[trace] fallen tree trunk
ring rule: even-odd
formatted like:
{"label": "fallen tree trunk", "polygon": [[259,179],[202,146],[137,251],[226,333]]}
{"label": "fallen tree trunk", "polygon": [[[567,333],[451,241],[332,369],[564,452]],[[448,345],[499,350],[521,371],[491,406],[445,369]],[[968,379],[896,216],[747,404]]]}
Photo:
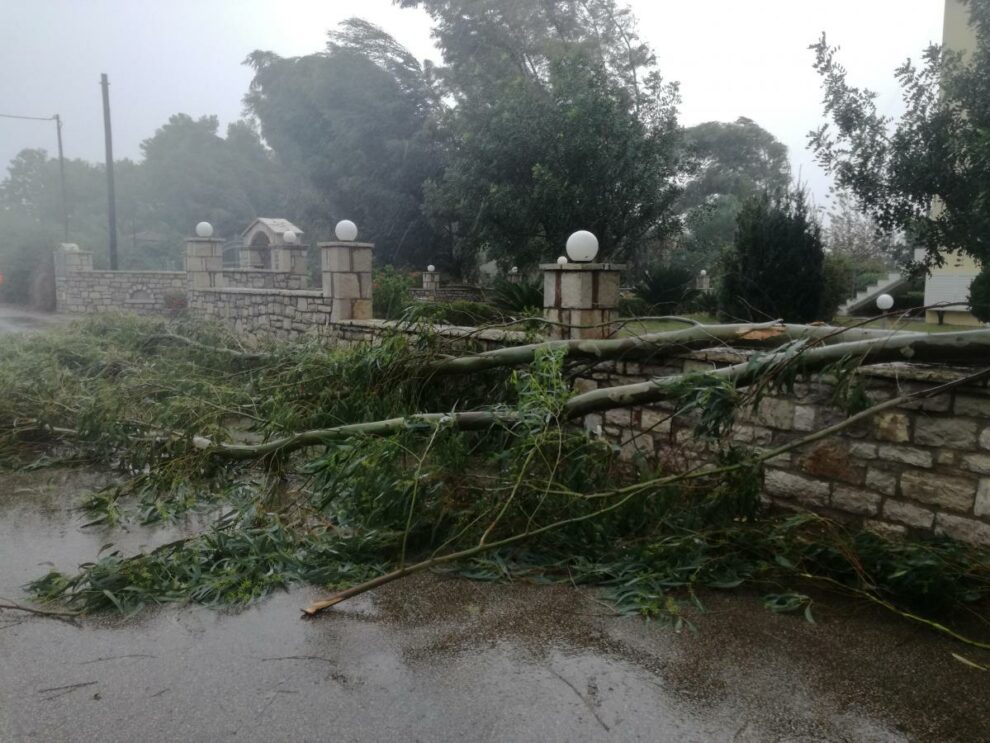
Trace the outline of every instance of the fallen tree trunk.
{"label": "fallen tree trunk", "polygon": [[[929,389],[916,391],[878,404],[837,423],[775,448],[764,450],[749,462],[726,465],[713,465],[689,472],[667,476],[616,489],[606,494],[614,501],[590,513],[553,522],[490,542],[482,541],[470,547],[442,555],[436,555],[411,565],[402,565],[398,568],[314,602],[302,610],[304,617],[312,617],[353,597],[416,573],[475,556],[479,554],[511,545],[572,524],[592,519],[619,508],[636,496],[653,488],[685,481],[725,474],[749,466],[755,466],[788,452],[840,432],[883,411],[917,400],[936,395],[963,384],[983,379],[990,373],[990,369],[984,369],[969,376]],[[888,602],[880,602],[886,607],[913,621],[918,621],[968,644],[983,648],[990,648],[988,644],[973,641],[944,626],[916,615],[899,611]],[[585,497],[601,498],[603,493]]]}
{"label": "fallen tree trunk", "polygon": [[[786,364],[796,364],[800,373],[810,373],[846,359],[858,359],[859,365],[899,361],[950,361],[990,363],[990,331],[976,330],[943,334],[911,333],[887,334],[862,340],[782,350],[755,359],[706,372],[672,375],[643,382],[599,389],[574,396],[565,403],[561,413],[561,420],[570,420],[610,409],[661,402],[676,396],[688,380],[702,376],[724,380],[736,387],[745,387],[763,375]],[[475,430],[514,423],[519,417],[511,412],[470,411],[449,413],[429,413],[303,432],[256,445],[215,443],[203,437],[194,438],[194,445],[217,457],[240,460],[269,456],[359,435],[382,436],[421,426],[428,431],[438,424],[462,430]]]}
{"label": "fallen tree trunk", "polygon": [[550,341],[498,349],[436,362],[430,368],[430,373],[436,375],[452,375],[474,373],[494,368],[530,364],[539,352],[563,350],[568,360],[590,359],[595,360],[618,359],[636,360],[646,358],[657,360],[679,353],[715,346],[774,347],[798,340],[804,340],[834,343],[861,340],[877,340],[903,335],[904,331],[890,331],[860,328],[841,328],[824,325],[790,325],[774,321],[763,323],[704,325],[696,325],[681,329],[606,340],[580,339]]}

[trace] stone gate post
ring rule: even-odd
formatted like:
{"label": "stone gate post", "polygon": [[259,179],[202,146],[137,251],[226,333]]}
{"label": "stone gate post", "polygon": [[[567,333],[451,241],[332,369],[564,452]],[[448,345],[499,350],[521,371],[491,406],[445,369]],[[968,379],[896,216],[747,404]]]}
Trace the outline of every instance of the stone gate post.
{"label": "stone gate post", "polygon": [[224,240],[211,237],[191,237],[186,239],[184,263],[187,276],[187,286],[191,289],[203,289],[222,287],[223,253]]}
{"label": "stone gate post", "polygon": [[323,295],[331,302],[331,321],[372,318],[372,284],[373,244],[347,241],[319,242],[321,254],[322,280]]}

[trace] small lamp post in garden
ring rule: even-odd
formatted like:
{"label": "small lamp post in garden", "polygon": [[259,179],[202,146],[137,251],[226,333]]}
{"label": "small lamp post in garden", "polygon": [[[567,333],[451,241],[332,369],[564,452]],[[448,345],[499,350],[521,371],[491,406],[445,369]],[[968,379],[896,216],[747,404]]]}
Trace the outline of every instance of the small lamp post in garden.
{"label": "small lamp post in garden", "polygon": [[436,271],[435,265],[430,264],[422,275],[422,283],[423,289],[431,291],[435,293],[439,288],[440,282],[440,275]]}
{"label": "small lamp post in garden", "polygon": [[889,294],[884,293],[878,296],[876,300],[876,306],[884,315],[882,318],[882,327],[887,328],[887,322],[886,313],[893,307],[894,301],[893,297]]}
{"label": "small lamp post in garden", "polygon": [[208,221],[202,221],[195,225],[195,237],[187,238],[185,244],[184,270],[187,276],[187,284],[189,289],[209,289],[218,288],[222,283],[223,255],[223,239],[214,238],[214,228]]}

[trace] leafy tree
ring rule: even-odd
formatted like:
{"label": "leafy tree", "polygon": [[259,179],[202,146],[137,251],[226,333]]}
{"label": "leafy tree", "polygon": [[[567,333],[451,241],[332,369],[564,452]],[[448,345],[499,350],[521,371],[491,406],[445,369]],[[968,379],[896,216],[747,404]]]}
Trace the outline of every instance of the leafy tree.
{"label": "leafy tree", "polygon": [[896,69],[906,109],[897,121],[878,112],[875,93],[849,84],[846,70],[837,60],[837,49],[829,45],[824,35],[813,47],[816,57],[814,66],[823,81],[825,114],[830,120],[808,136],[819,162],[834,178],[839,187],[854,194],[861,208],[886,232],[902,230],[927,251],[927,263],[941,266],[944,250],[960,250],[983,262],[990,257],[990,48],[990,2],[965,0],[977,40],[977,49],[968,57],[932,45],[924,52],[920,66],[909,60]]}
{"label": "leafy tree", "polygon": [[906,261],[909,257],[909,251],[905,244],[894,236],[883,231],[871,216],[860,211],[849,194],[841,191],[836,194],[836,199],[829,213],[828,227],[825,232],[826,243],[830,252],[844,257],[856,264],[872,264],[883,266]]}
{"label": "leafy tree", "polygon": [[780,195],[762,194],[753,197],[745,204],[738,217],[735,243],[725,256],[723,277],[719,291],[719,312],[725,317],[751,320],[782,319],[793,322],[806,322],[821,318],[824,251],[820,228],[811,215],[804,192],[797,190]]}
{"label": "leafy tree", "polygon": [[255,51],[247,60],[256,72],[245,102],[260,122],[265,139],[273,148],[289,172],[300,174],[311,186],[307,221],[327,231],[340,218],[351,218],[361,227],[362,238],[375,242],[383,262],[421,260],[432,253],[436,237],[422,211],[424,182],[438,173],[442,163],[433,121],[438,104],[429,66],[423,66],[388,34],[364,20],[350,19],[331,35],[325,52],[297,58],[282,58],[270,52]]}
{"label": "leafy tree", "polygon": [[707,122],[685,129],[685,147],[693,161],[692,173],[678,202],[678,209],[683,212],[686,229],[669,255],[671,262],[695,272],[702,268],[712,269],[720,255],[733,241],[737,218],[744,203],[755,194],[765,192],[778,193],[788,189],[791,177],[787,148],[770,133],[748,118],[741,117],[733,122]]}
{"label": "leafy tree", "polygon": [[141,143],[144,160],[140,165],[140,184],[137,196],[141,213],[138,217],[144,228],[156,232],[176,256],[180,255],[181,241],[200,220],[210,221],[220,236],[236,236],[255,216],[287,216],[282,172],[262,143],[259,134],[244,121],[229,125],[226,140],[218,135],[219,122],[214,115],[195,120],[185,114],[176,114],[150,138]]}
{"label": "leafy tree", "polygon": [[649,48],[637,39],[631,15],[610,0],[546,3],[489,0],[403,0],[403,6],[421,5],[435,20],[435,37],[444,54],[445,66],[437,71],[443,93],[455,103],[444,118],[449,158],[444,172],[428,189],[427,212],[451,244],[452,260],[467,268],[482,254],[516,264],[530,264],[559,254],[569,232],[585,227],[598,235],[604,257],[619,258],[644,239],[670,231],[674,222],[671,206],[677,190],[673,182],[678,171],[676,110],[677,88],[662,81]]}

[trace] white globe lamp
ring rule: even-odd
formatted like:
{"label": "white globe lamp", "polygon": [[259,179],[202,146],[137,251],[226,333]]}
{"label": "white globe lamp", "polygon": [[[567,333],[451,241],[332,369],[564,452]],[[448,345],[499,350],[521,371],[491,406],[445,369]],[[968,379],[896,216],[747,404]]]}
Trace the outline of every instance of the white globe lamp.
{"label": "white globe lamp", "polygon": [[893,297],[889,294],[884,293],[878,296],[876,300],[876,305],[878,309],[885,312],[889,310],[893,307],[894,301]]}
{"label": "white globe lamp", "polygon": [[288,230],[283,233],[282,237],[285,244],[289,245],[293,245],[297,244],[298,240],[298,236],[294,230]]}
{"label": "white globe lamp", "polygon": [[338,240],[343,241],[353,241],[357,238],[358,230],[356,224],[349,220],[341,220],[336,224],[334,232]]}
{"label": "white globe lamp", "polygon": [[566,253],[570,260],[577,262],[590,262],[594,260],[597,255],[599,247],[598,240],[594,234],[585,230],[580,230],[569,236],[566,243]]}
{"label": "white globe lamp", "polygon": [[196,235],[201,238],[209,238],[213,236],[214,232],[213,226],[209,222],[201,221],[196,225],[195,230]]}
{"label": "white globe lamp", "polygon": [[568,260],[566,256],[559,256],[557,260],[557,264],[560,265],[564,265],[568,263]]}

